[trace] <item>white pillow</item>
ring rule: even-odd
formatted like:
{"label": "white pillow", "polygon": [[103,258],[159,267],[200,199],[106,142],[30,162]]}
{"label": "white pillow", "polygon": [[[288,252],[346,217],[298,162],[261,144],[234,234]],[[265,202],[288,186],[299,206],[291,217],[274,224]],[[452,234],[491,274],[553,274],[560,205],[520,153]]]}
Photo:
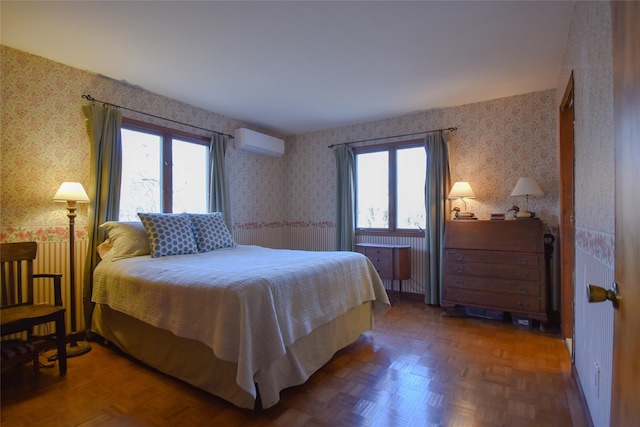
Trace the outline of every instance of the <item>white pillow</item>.
{"label": "white pillow", "polygon": [[113,247],[114,246],[112,241],[108,238],[107,239],[97,246],[97,252],[101,259],[105,259],[111,251]]}
{"label": "white pillow", "polygon": [[151,254],[151,249],[145,229],[141,222],[130,222],[108,221],[101,225],[100,228],[104,229],[108,234],[112,247],[108,252],[112,261],[125,258],[147,255]]}

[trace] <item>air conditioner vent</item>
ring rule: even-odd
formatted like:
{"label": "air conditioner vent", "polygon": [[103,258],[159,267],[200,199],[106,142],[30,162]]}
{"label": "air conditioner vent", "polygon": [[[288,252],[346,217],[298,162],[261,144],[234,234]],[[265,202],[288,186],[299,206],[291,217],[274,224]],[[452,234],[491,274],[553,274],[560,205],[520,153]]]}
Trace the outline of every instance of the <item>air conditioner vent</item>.
{"label": "air conditioner vent", "polygon": [[234,145],[236,149],[252,152],[273,157],[281,157],[284,153],[284,141],[280,139],[245,128],[239,128],[234,130]]}

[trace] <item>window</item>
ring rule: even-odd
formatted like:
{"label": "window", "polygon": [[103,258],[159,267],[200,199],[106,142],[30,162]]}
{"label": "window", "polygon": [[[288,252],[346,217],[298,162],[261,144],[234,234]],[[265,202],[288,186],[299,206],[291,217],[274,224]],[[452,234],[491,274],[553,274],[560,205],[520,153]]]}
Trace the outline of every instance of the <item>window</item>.
{"label": "window", "polygon": [[207,138],[140,122],[125,119],[121,130],[122,142],[122,174],[119,219],[123,221],[138,220],[137,212],[183,212],[206,213],[208,204],[209,184],[209,142]]}
{"label": "window", "polygon": [[368,147],[354,148],[356,167],[356,232],[423,232],[426,226],[424,188],[426,173],[426,154],[422,141],[408,142]]}

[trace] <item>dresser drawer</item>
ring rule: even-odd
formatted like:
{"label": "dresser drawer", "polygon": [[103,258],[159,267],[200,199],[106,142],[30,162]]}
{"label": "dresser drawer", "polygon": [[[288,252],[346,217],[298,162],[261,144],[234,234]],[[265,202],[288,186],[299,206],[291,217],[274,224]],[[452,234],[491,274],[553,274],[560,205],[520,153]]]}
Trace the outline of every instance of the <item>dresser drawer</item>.
{"label": "dresser drawer", "polygon": [[443,303],[450,303],[462,305],[484,306],[485,307],[495,308],[506,311],[539,313],[543,310],[541,298],[495,293],[470,291],[454,288],[445,288],[443,292]]}
{"label": "dresser drawer", "polygon": [[460,276],[444,276],[444,284],[445,288],[454,288],[462,290],[471,290],[493,292],[513,294],[536,297],[541,297],[541,291],[542,283],[538,282],[534,282],[488,278],[479,278]]}
{"label": "dresser drawer", "polygon": [[370,247],[366,249],[366,256],[369,258],[381,277],[387,279],[392,279],[393,273],[393,248],[377,247]]}
{"label": "dresser drawer", "polygon": [[528,266],[537,268],[542,265],[543,261],[541,255],[530,253],[524,253],[492,251],[460,250],[450,249],[445,252],[445,262],[472,263],[479,263],[502,264],[521,266]]}
{"label": "dresser drawer", "polygon": [[365,255],[371,262],[381,278],[393,281],[398,280],[406,280],[411,278],[411,246],[407,245],[398,245],[367,243],[362,242],[355,245],[357,251]]}
{"label": "dresser drawer", "polygon": [[529,221],[447,221],[445,228],[445,234],[446,248],[455,249],[500,251],[534,253],[543,253],[543,225],[541,220],[531,220]]}
{"label": "dresser drawer", "polygon": [[501,279],[511,279],[521,281],[533,281],[537,282],[542,280],[542,272],[540,268],[523,267],[508,265],[480,263],[457,263],[447,262],[445,265],[445,275],[472,276],[491,277]]}

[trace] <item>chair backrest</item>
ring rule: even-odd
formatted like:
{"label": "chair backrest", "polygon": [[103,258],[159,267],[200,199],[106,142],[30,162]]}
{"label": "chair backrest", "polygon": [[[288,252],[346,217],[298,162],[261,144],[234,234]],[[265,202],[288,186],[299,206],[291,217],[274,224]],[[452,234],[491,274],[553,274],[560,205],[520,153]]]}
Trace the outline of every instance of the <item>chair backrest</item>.
{"label": "chair backrest", "polygon": [[36,242],[21,242],[19,243],[6,243],[0,244],[1,288],[1,306],[6,307],[11,306],[33,304],[34,299],[33,282],[33,262],[36,257],[37,250],[37,246]]}

